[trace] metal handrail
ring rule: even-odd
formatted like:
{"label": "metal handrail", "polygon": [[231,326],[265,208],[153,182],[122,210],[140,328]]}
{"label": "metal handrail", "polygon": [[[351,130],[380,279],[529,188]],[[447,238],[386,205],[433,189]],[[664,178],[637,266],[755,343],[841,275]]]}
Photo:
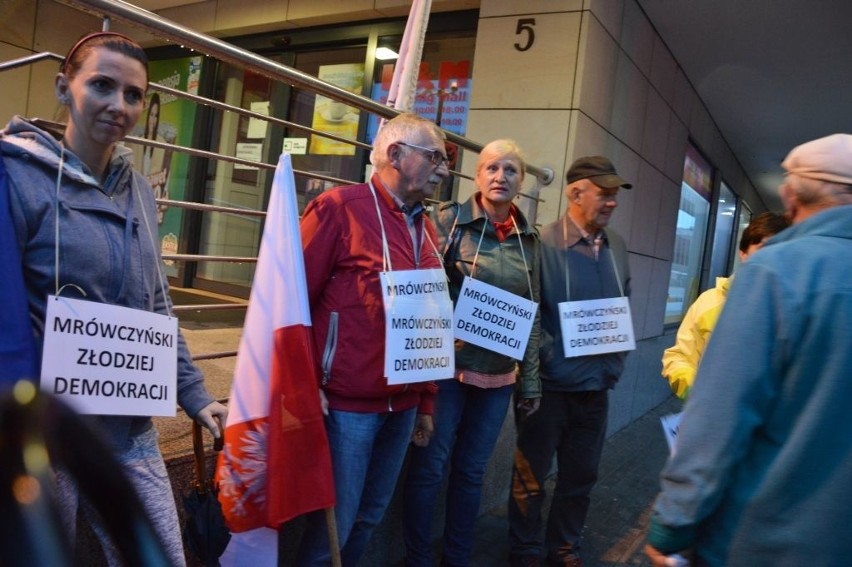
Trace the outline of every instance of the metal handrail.
{"label": "metal handrail", "polygon": [[172,306],[172,312],[177,313],[184,312],[199,311],[229,310],[246,309],[249,305],[246,303],[219,303],[215,304],[194,304],[176,305]]}
{"label": "metal handrail", "polygon": [[[366,143],[346,138],[310,127],[265,114],[259,113],[202,96],[189,93],[158,83],[149,83],[149,88],[179,98],[184,99],[216,109],[235,113],[250,118],[257,119],[355,146],[370,151],[373,147]],[[127,136],[124,141],[165,149],[170,149],[198,157],[214,158],[243,164],[256,163],[225,155],[153,140],[131,136]],[[9,70],[37,63],[43,60],[53,60],[61,63],[64,59],[61,55],[50,52],[43,52],[11,60],[0,63],[0,73]],[[293,170],[294,172],[312,178],[324,180],[347,185],[350,181],[309,172],[301,172]],[[461,172],[450,170],[451,174],[469,179],[473,178]],[[531,196],[521,195],[531,199],[537,199]],[[268,169],[274,169],[275,165],[270,165]],[[56,127],[60,123],[50,123]]]}
{"label": "metal handrail", "polygon": [[51,52],[42,52],[2,62],[0,65],[0,72],[9,70],[39,62],[42,60],[54,60],[61,62],[65,59],[61,56]]}
{"label": "metal handrail", "polygon": [[[206,150],[134,136],[125,136],[123,141],[167,150],[178,151],[192,156],[218,160],[262,169],[275,170],[276,165],[249,160]],[[328,181],[344,185],[351,184],[350,180],[319,174],[312,172],[293,169],[294,174]],[[62,129],[66,127],[64,123],[39,118],[35,118],[31,121],[38,126],[53,129]]]}
{"label": "metal handrail", "polygon": [[184,91],[155,83],[150,83],[149,88],[210,107],[225,111],[234,112],[247,117],[266,121],[271,123],[306,132],[340,142],[356,146],[364,149],[371,150],[371,146],[363,142],[342,137],[296,123],[261,113],[256,112],[208,98],[188,93]]}
{"label": "metal handrail", "polygon": [[[366,143],[332,134],[327,132],[279,118],[265,114],[256,112],[198,95],[191,94],[177,89],[156,83],[149,83],[149,88],[180,98],[213,108],[238,114],[250,118],[264,121],[326,138],[368,150],[372,150],[372,146]],[[312,178],[330,181],[342,184],[348,184],[352,181],[325,176],[311,172],[301,172],[294,169],[294,173],[304,175]],[[156,147],[163,147],[164,142],[158,142],[147,139],[126,136],[125,140]],[[474,178],[459,171],[450,170],[451,174],[469,179]],[[178,151],[183,151],[183,147],[170,145]],[[529,198],[536,198],[524,195]]]}
{"label": "metal handrail", "polygon": [[[95,11],[103,16],[116,17],[133,25],[142,26],[147,32],[169,41],[206,54],[237,67],[249,70],[277,81],[307,89],[385,118],[393,118],[401,112],[364,96],[352,93],[342,88],[223,41],[200,33],[120,0],[57,0],[62,3],[88,11]],[[448,140],[468,150],[481,152],[483,145],[449,131],[444,131]],[[551,169],[529,165],[525,168],[545,185],[553,181],[554,173]]]}
{"label": "metal handrail", "polygon": [[218,255],[183,254],[162,254],[163,260],[180,261],[209,262],[242,263],[255,263],[259,260],[254,256],[240,256]]}
{"label": "metal handrail", "polygon": [[245,216],[266,217],[266,211],[259,210],[208,204],[189,201],[185,201],[166,199],[155,199],[156,203],[161,206],[172,207],[172,206],[189,210],[195,210],[205,212],[215,212]]}

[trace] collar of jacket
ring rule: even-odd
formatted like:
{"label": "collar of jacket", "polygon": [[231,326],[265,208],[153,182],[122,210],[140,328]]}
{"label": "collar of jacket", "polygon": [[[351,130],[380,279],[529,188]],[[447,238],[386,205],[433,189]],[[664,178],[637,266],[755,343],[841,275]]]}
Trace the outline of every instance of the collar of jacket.
{"label": "collar of jacket", "polygon": [[[476,198],[477,193],[474,193],[469,199],[459,205],[457,220],[457,225],[464,225],[476,222],[488,222],[486,215]],[[530,226],[526,218],[518,207],[514,207],[515,218],[518,228],[522,235],[530,235],[535,236],[537,233],[534,228]]]}
{"label": "collar of jacket", "polygon": [[[28,120],[15,115],[9,123],[7,127],[0,135],[0,139],[4,146],[4,153],[15,153],[26,154],[54,169],[58,168],[60,159],[61,146],[59,141],[51,130],[41,128]],[[75,181],[95,186],[100,188],[100,182],[93,177],[88,167],[71,151],[66,148],[63,166],[63,175]],[[114,148],[113,153],[110,159],[108,179],[112,177],[118,169],[131,167],[130,163],[132,151],[121,143],[117,143]]]}
{"label": "collar of jacket", "polygon": [[[567,226],[567,233],[566,245],[570,248],[575,246],[581,241],[591,246],[592,242],[584,237],[579,228],[566,211],[561,220],[562,227]],[[600,230],[603,235],[602,242],[609,247],[608,232],[606,228]],[[589,236],[593,238],[593,234]]]}
{"label": "collar of jacket", "polygon": [[406,211],[400,201],[391,192],[389,188],[385,185],[377,174],[373,174],[370,181],[377,191],[385,205],[392,210],[401,214],[417,218],[425,211],[422,203],[418,202],[410,211]]}

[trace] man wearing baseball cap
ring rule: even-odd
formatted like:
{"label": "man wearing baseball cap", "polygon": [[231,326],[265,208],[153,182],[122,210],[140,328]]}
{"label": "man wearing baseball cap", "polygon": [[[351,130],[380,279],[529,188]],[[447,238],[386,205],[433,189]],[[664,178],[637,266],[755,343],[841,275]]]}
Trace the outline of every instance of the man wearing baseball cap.
{"label": "man wearing baseball cap", "polygon": [[677,450],[662,472],[662,491],[655,504],[646,550],[654,566],[668,565],[673,554],[692,555],[693,566],[759,566],[848,565],[852,554],[850,489],[852,485],[852,370],[852,282],[852,135],[836,134],[796,146],[782,163],[787,175],[778,192],[793,226],[772,238],[739,269],[696,377],[678,434]]}
{"label": "man wearing baseball cap", "polygon": [[[518,437],[513,470],[513,485],[509,503],[511,565],[540,565],[543,551],[548,564],[580,566],[580,538],[589,504],[589,494],[597,479],[598,466],[605,437],[608,409],[608,390],[615,386],[623,369],[628,346],[633,340],[627,297],[630,291],[630,278],[626,245],[620,236],[606,228],[616,207],[619,189],[631,189],[632,185],[620,177],[610,160],[599,155],[578,158],[567,171],[565,193],[569,208],[561,218],[541,230],[541,321],[540,374],[544,393],[539,410],[532,414],[518,417]],[[545,498],[544,485],[555,454],[557,458],[557,482],[544,536],[541,529],[542,506]],[[580,319],[571,315],[600,311],[601,299],[618,306],[610,311],[625,311],[620,320]],[[596,330],[583,337],[575,334],[581,328]]]}

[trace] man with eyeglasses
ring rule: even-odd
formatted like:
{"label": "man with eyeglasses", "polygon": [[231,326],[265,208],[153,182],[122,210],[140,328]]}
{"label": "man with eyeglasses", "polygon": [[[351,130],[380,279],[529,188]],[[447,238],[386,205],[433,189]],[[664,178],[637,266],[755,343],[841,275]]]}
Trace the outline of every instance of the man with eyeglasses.
{"label": "man with eyeglasses", "polygon": [[[511,565],[541,565],[543,549],[547,565],[581,566],[580,539],[589,504],[589,494],[595,483],[607,425],[609,391],[618,381],[633,338],[629,309],[630,278],[626,245],[620,236],[606,228],[618,203],[619,190],[633,187],[618,175],[609,159],[598,155],[578,158],[567,171],[565,193],[569,208],[561,218],[541,230],[541,319],[540,372],[543,394],[538,412],[518,416],[518,435],[509,508]],[[545,498],[545,483],[555,454],[557,458],[557,480],[544,536],[541,529],[542,506]]]}
{"label": "man with eyeglasses", "polygon": [[[448,174],[443,133],[434,123],[412,114],[403,114],[385,123],[377,134],[371,156],[374,171],[368,183],[339,187],[322,193],[305,208],[301,228],[314,337],[321,355],[322,379],[321,390],[332,459],[336,496],[335,512],[343,565],[356,565],[363,554],[392,497],[409,442],[425,447],[433,433],[432,410],[436,388],[433,381],[389,385],[385,355],[397,343],[385,318],[388,299],[381,281],[394,273],[395,280],[435,268],[445,281],[435,228],[424,213],[423,200],[431,197]],[[331,565],[330,550],[323,512],[310,515],[296,565]],[[444,291],[451,315],[449,295]],[[453,348],[451,335],[446,347]]]}

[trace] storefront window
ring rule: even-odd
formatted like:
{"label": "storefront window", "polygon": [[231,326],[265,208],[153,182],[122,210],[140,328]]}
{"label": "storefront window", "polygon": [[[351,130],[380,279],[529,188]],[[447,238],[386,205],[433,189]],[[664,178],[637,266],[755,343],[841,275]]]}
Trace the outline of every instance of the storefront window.
{"label": "storefront window", "polygon": [[[739,212],[737,232],[736,241],[738,244],[745,229],[751,221],[753,213],[744,203]],[[735,254],[732,268],[732,272],[735,271],[741,262],[738,254]]]}
{"label": "storefront window", "polygon": [[[476,37],[458,37],[432,38],[425,41],[412,111],[435,122],[446,130],[462,136],[466,135],[470,96],[472,89],[472,66]],[[387,103],[396,61],[386,61],[376,65],[376,74],[371,93],[372,100]],[[440,192],[433,197],[437,200],[447,200],[453,197],[456,179],[452,176],[442,184]],[[458,170],[460,166],[458,148],[448,141],[446,150],[450,161],[448,165],[451,170]],[[367,140],[371,144],[378,127],[379,120],[373,115],[368,123]],[[399,38],[380,38],[380,44],[398,50]]]}
{"label": "storefront window", "polygon": [[736,223],[737,195],[722,181],[717,204],[717,208],[709,279],[706,283],[706,287],[714,286],[715,278],[730,275],[732,267],[732,257],[737,256],[731,252],[736,248],[736,243],[732,240],[735,232]]}
{"label": "storefront window", "polygon": [[[293,169],[342,180],[338,182],[297,174],[295,179],[300,211],[316,196],[338,184],[364,181],[370,151],[345,142],[349,140],[371,143],[377,126],[375,119],[351,106],[300,88],[278,83],[260,75],[223,64],[218,67],[214,98],[245,109],[277,117],[342,139],[332,139],[297,128],[290,128],[227,112],[217,114],[209,130],[213,133],[208,149],[248,160],[274,164],[282,150],[291,153]],[[466,128],[475,35],[471,32],[442,32],[427,38],[420,68],[415,111],[442,124],[446,129],[464,135]],[[346,45],[319,47],[313,44],[285,49],[278,55],[265,56],[357,94],[367,94],[382,103],[394,66],[387,67],[380,61],[368,61],[368,40],[346,38]],[[258,211],[266,208],[273,175],[271,170],[248,165],[210,160],[203,196],[206,203]],[[262,231],[262,218],[228,213],[204,213],[198,235],[198,254],[216,256],[256,256]],[[193,287],[231,295],[248,297],[255,267],[253,262],[200,262],[191,283]],[[370,34],[386,45],[392,45],[397,36],[384,36],[374,30]]]}
{"label": "storefront window", "polygon": [[665,317],[666,324],[679,322],[691,303],[697,297],[701,272],[701,265],[704,249],[709,217],[712,188],[712,168],[693,146],[689,146],[686,153],[674,248]]}
{"label": "storefront window", "polygon": [[[205,203],[226,207],[250,210],[263,210],[268,199],[268,189],[273,173],[266,169],[218,160],[210,160],[204,195]],[[281,128],[270,128],[267,122],[230,112],[217,114],[218,120],[209,130],[218,135],[210,141],[211,149],[221,154],[234,156],[250,161],[273,163],[281,148]],[[203,214],[199,245],[199,255],[256,257],[261,233],[262,221],[260,217],[216,212]],[[280,115],[275,102],[279,100],[281,87],[266,77],[230,66],[221,66],[217,82],[215,98],[232,105],[263,114]],[[198,263],[193,286],[214,291],[247,296],[255,264],[212,261]]]}
{"label": "storefront window", "polygon": [[[345,142],[295,130],[287,131],[284,138],[293,160],[294,169],[311,172],[354,182],[361,181],[363,177],[363,164],[367,157],[365,151]],[[306,126],[349,140],[357,140],[364,117],[359,109],[303,89],[293,89],[289,98],[288,120]],[[298,69],[356,94],[364,94],[366,47],[348,48],[297,53],[293,67]],[[297,192],[301,212],[310,200],[338,183],[296,175]]]}
{"label": "storefront window", "polygon": [[[145,113],[133,132],[134,136],[172,144],[191,146],[196,116],[196,105],[190,101],[165,93],[153,91],[147,96]],[[188,198],[187,192],[188,168],[190,159],[188,155],[171,150],[133,144],[128,144],[133,151],[136,169],[144,175],[154,191],[155,198],[180,201]],[[202,62],[201,56],[152,61],[149,65],[149,80],[197,95]],[[178,242],[183,237],[181,233],[184,211],[180,208],[157,204],[157,218],[161,251],[165,255],[178,253]],[[165,260],[165,273],[169,276],[176,276],[178,272],[176,263],[171,260]]]}

